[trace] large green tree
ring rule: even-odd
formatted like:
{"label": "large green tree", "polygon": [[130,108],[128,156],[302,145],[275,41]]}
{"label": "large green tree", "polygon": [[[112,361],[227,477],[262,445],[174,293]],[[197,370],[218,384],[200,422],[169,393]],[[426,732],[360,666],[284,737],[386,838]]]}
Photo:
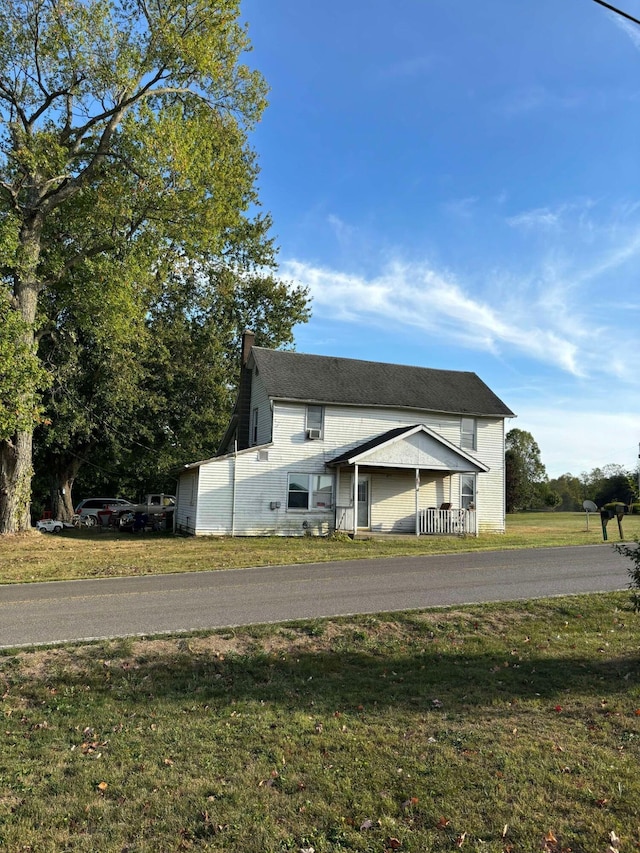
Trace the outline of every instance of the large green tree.
{"label": "large green tree", "polygon": [[34,501],[50,501],[55,518],[70,520],[72,487],[77,480],[80,498],[95,493],[135,497],[148,491],[174,490],[176,465],[214,455],[227,426],[235,398],[242,330],[252,328],[259,345],[275,347],[293,344],[293,327],[309,318],[307,289],[286,283],[263,269],[243,269],[224,257],[206,265],[184,262],[158,287],[132,342],[125,334],[124,343],[135,349],[135,358],[118,344],[120,337],[101,333],[116,310],[107,290],[86,317],[83,305],[69,306],[60,319],[56,335],[50,337],[44,350],[55,363],[55,382],[44,398],[49,424],[36,431]]}
{"label": "large green tree", "polygon": [[[192,257],[221,256],[240,234],[245,243],[260,244],[264,229],[254,213],[256,164],[246,136],[264,107],[266,87],[261,77],[240,61],[249,46],[246,30],[238,21],[239,0],[81,0],[4,0],[0,12],[0,275],[10,311],[16,312],[18,337],[12,345],[26,352],[30,361],[39,355],[38,344],[46,334],[55,334],[57,318],[47,313],[58,291],[70,286],[87,287],[87,302],[91,302],[97,282],[88,275],[69,276],[78,269],[105,275],[104,259],[129,257],[121,269],[121,312],[138,324],[145,302],[138,293],[174,263],[177,252]],[[33,438],[32,422],[21,417],[0,445],[0,533],[28,528]],[[35,370],[22,376],[14,404],[18,412],[31,412],[42,379]]]}
{"label": "large green tree", "polygon": [[506,512],[513,512],[544,504],[547,478],[545,468],[541,460],[539,446],[530,432],[519,429],[512,429],[506,434],[505,451],[506,481]]}

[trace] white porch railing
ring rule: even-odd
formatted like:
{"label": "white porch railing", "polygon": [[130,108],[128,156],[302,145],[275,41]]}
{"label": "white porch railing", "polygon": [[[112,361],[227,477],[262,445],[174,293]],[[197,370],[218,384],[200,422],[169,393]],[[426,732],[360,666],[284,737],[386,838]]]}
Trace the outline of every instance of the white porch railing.
{"label": "white porch railing", "polygon": [[476,510],[460,509],[450,509],[446,510],[433,508],[419,510],[419,534],[451,534],[456,535],[477,534]]}
{"label": "white porch railing", "polygon": [[[477,534],[476,510],[458,509],[445,510],[434,508],[418,510],[418,531],[420,535],[463,535],[468,534],[473,535]],[[354,506],[336,506],[336,530],[352,533],[354,528]]]}

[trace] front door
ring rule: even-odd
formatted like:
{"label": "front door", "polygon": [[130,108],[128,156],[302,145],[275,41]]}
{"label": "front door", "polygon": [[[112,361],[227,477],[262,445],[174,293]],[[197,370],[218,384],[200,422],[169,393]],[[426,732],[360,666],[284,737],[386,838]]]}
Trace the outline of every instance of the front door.
{"label": "front door", "polygon": [[357,500],[357,527],[368,529],[370,526],[370,479],[367,475],[358,477]]}

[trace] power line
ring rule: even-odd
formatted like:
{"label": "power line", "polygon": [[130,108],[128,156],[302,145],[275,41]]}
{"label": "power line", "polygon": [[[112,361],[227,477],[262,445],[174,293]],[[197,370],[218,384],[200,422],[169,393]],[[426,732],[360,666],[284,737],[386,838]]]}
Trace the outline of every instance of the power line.
{"label": "power line", "polygon": [[640,20],[621,10],[611,5],[603,0],[594,0],[594,2],[633,22],[640,25]]}

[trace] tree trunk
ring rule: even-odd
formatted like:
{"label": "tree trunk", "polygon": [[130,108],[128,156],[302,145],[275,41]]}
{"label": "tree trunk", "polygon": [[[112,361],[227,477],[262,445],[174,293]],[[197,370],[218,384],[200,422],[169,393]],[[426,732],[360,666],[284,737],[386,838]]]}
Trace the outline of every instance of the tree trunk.
{"label": "tree trunk", "polygon": [[0,446],[0,533],[21,532],[29,529],[31,525],[30,516],[32,465],[32,445],[33,433],[24,431],[17,434],[11,442],[5,441]]}
{"label": "tree trunk", "polygon": [[65,465],[61,464],[57,469],[52,478],[51,496],[52,502],[52,518],[65,522],[71,522],[74,512],[72,497],[72,487],[81,464],[80,460],[74,459]]}
{"label": "tree trunk", "polygon": [[[33,428],[16,433],[12,440],[0,442],[0,534],[19,532],[30,529],[31,480],[33,475]],[[19,262],[14,281],[14,295],[15,309],[20,312],[28,327],[25,337],[26,344],[35,352],[36,346],[35,327],[39,294],[41,287],[38,281],[37,273],[40,256],[42,221],[37,214],[22,226],[19,237]]]}

